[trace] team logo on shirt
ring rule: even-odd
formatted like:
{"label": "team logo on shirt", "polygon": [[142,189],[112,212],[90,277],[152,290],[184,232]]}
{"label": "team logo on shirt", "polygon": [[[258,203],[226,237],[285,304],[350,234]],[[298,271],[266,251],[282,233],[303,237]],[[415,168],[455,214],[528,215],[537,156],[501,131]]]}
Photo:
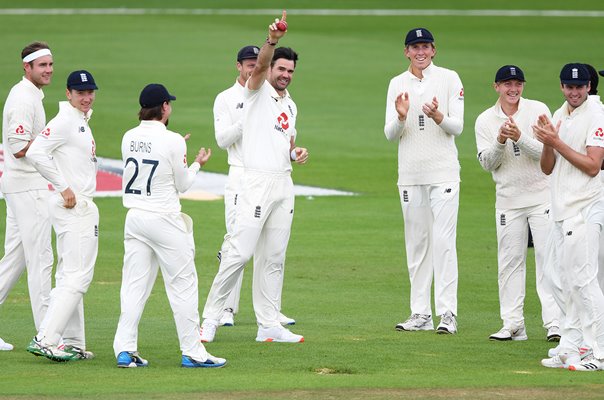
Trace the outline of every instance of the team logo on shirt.
{"label": "team logo on shirt", "polygon": [[45,137],[49,137],[50,135],[50,128],[45,128],[47,129],[45,129],[40,133]]}
{"label": "team logo on shirt", "polygon": [[20,125],[16,128],[15,133],[20,135],[23,134],[24,134],[24,129],[22,125]]}

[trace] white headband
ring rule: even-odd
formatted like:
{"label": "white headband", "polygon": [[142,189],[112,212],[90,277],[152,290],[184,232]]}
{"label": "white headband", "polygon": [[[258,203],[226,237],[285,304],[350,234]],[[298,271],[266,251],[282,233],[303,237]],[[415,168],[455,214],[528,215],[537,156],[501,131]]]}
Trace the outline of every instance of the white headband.
{"label": "white headband", "polygon": [[50,50],[45,48],[36,51],[28,55],[24,58],[23,57],[23,62],[29,62],[33,61],[38,58],[48,55],[52,55]]}

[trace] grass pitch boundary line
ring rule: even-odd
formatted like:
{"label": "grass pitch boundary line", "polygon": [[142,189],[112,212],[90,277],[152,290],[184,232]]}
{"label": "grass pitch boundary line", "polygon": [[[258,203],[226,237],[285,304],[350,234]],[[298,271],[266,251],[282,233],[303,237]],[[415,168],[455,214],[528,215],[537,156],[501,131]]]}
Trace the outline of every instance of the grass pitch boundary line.
{"label": "grass pitch boundary line", "polygon": [[[380,17],[403,16],[471,16],[482,17],[486,16],[505,17],[586,17],[599,18],[604,17],[604,11],[594,10],[488,10],[418,9],[289,9],[287,14],[294,15],[321,16],[376,16]],[[232,9],[170,8],[1,8],[0,15],[143,15],[277,15],[281,14],[281,9]]]}

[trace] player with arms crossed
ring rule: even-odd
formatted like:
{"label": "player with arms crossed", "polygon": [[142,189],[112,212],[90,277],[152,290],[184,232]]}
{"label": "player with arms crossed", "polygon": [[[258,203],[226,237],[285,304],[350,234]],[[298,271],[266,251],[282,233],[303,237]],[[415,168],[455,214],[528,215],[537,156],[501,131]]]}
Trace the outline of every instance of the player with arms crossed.
{"label": "player with arms crossed", "polygon": [[[561,89],[566,100],[562,107],[555,112],[552,121],[546,115],[542,115],[533,127],[536,138],[544,144],[541,159],[541,167],[544,174],[551,175],[552,229],[551,235],[554,242],[555,256],[549,270],[551,280],[560,284],[564,301],[562,308],[564,318],[561,328],[561,338],[557,353],[554,357],[542,360],[542,365],[555,368],[567,367],[572,370],[587,371],[596,371],[604,368],[604,295],[597,280],[599,240],[604,222],[604,197],[602,184],[598,175],[604,159],[604,113],[600,104],[588,100],[590,75],[584,64],[572,63],[564,66],[560,72]],[[581,360],[579,349],[583,340],[593,351]]]}
{"label": "player with arms crossed", "polygon": [[[244,110],[244,86],[254,70],[260,49],[256,46],[245,46],[238,51],[237,58],[237,67],[239,74],[234,85],[217,95],[213,109],[214,117],[215,135],[218,146],[228,151],[229,172],[224,194],[225,210],[225,220],[226,232],[219,258],[230,248],[228,243],[232,234],[235,220],[238,195],[241,190],[241,180],[243,173],[242,148],[242,121]],[[242,269],[235,285],[225,304],[225,309],[218,325],[225,326],[234,326],[234,315],[238,312],[243,275]],[[295,325],[295,320],[291,319],[280,313],[279,320],[282,325]],[[262,249],[257,249],[254,256],[254,260],[263,259],[264,255],[260,254]]]}
{"label": "player with arms crossed", "polygon": [[138,354],[138,324],[160,268],[177,329],[182,354],[180,366],[190,368],[223,367],[227,360],[211,356],[205,349],[200,339],[200,323],[198,309],[198,279],[194,261],[195,253],[192,218],[181,212],[179,194],[189,189],[194,182],[197,173],[211,156],[211,149],[201,148],[191,166],[187,167],[185,138],[167,129],[168,122],[172,112],[171,101],[176,100],[162,84],[149,84],[142,90],[139,100],[141,108],[139,112],[140,125],[126,132],[122,141],[122,157],[125,164],[123,179],[123,204],[128,209],[124,231],[124,261],[121,294],[121,313],[114,341],[114,349],[118,368],[147,367],[148,362]]}
{"label": "player with arms crossed", "polygon": [[529,226],[533,236],[535,253],[537,291],[542,307],[542,318],[548,341],[560,341],[559,320],[560,310],[543,276],[547,240],[549,232],[549,179],[541,170],[539,163],[543,146],[533,135],[532,126],[540,115],[551,115],[546,105],[538,101],[522,98],[526,77],[518,66],[506,65],[497,70],[494,87],[499,96],[496,104],[479,115],[475,124],[478,159],[483,169],[491,172],[496,185],[496,219],[498,250],[498,276],[500,311],[503,328],[490,336],[490,340],[504,341],[513,340],[527,340],[523,311],[525,293],[527,245]]}
{"label": "player with arms crossed", "polygon": [[[42,88],[50,83],[53,72],[53,57],[47,44],[42,42],[33,42],[22,50],[21,57],[23,62],[24,76],[11,90],[6,100],[3,111],[3,121],[4,169],[0,185],[7,207],[4,255],[0,263],[0,305],[4,302],[26,267],[28,286],[35,327],[38,329],[47,310],[50,297],[53,257],[51,241],[51,226],[48,214],[48,183],[24,157],[31,143],[44,128],[46,121],[45,112],[42,102],[44,95]],[[13,346],[0,338],[0,350],[12,350]]]}
{"label": "player with arms crossed", "polygon": [[[96,188],[96,173],[97,169],[96,146],[89,124],[97,87],[91,74],[86,70],[73,71],[68,77],[66,93],[68,101],[59,102],[59,112],[31,145],[26,155],[42,176],[52,183],[57,192],[50,198],[50,218],[57,237],[56,245],[58,254],[56,285],[51,292],[51,298],[48,310],[37,334],[26,349],[35,355],[44,356],[55,361],[67,361],[93,358],[93,354],[86,350],[84,325],[83,296],[91,284],[98,250],[99,214],[93,199]],[[62,337],[66,348],[58,347]]]}
{"label": "player with arms crossed", "polygon": [[291,160],[301,164],[307,162],[308,154],[307,149],[295,146],[295,127],[297,112],[296,106],[286,89],[290,83],[296,66],[297,54],[290,48],[275,48],[276,44],[285,34],[284,28],[286,15],[284,10],[281,21],[269,25],[268,38],[259,53],[256,66],[246,84],[244,93],[245,115],[243,121],[242,149],[244,170],[236,214],[236,223],[229,244],[229,249],[222,257],[221,263],[206,302],[203,315],[202,340],[209,342],[213,340],[227,298],[235,286],[240,271],[258,248],[263,248],[264,259],[255,260],[253,275],[253,303],[258,325],[256,341],[277,342],[303,342],[304,338],[281,326],[279,319],[280,302],[283,280],[282,276],[286,250],[290,235],[293,217],[294,199],[293,183],[291,177]]}
{"label": "player with arms crossed", "polygon": [[404,54],[411,61],[408,70],[392,79],[388,89],[384,131],[387,140],[398,142],[398,185],[404,220],[406,253],[411,289],[410,298],[411,316],[405,321],[396,325],[395,329],[401,331],[434,330],[431,309],[431,286],[434,277],[434,294],[436,313],[441,319],[436,332],[442,334],[455,334],[457,330],[457,302],[458,268],[456,248],[456,234],[459,199],[460,166],[454,138],[462,133],[463,127],[464,101],[462,84],[457,72],[434,65],[432,60],[436,54],[433,35],[426,28],[415,28],[406,34]]}

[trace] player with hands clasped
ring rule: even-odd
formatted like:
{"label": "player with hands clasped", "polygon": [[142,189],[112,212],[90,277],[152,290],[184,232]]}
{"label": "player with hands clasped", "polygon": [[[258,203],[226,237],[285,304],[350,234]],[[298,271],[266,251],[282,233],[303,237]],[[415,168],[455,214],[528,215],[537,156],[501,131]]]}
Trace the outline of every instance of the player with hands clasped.
{"label": "player with hands clasped", "polygon": [[[218,94],[215,100],[213,110],[216,141],[220,148],[227,150],[228,154],[229,172],[227,182],[224,189],[225,217],[226,232],[219,256],[219,260],[222,255],[229,247],[228,243],[232,234],[235,223],[237,201],[241,187],[241,179],[244,171],[242,156],[242,120],[245,108],[244,97],[244,90],[245,84],[253,72],[260,49],[256,46],[250,45],[240,49],[237,55],[237,67],[239,74],[234,85]],[[243,268],[239,274],[236,285],[231,292],[225,304],[225,309],[218,325],[225,326],[234,326],[234,315],[238,313],[243,274]],[[282,325],[294,325],[296,321],[280,313],[279,320]],[[254,260],[263,259],[262,249],[260,248],[255,251]]]}
{"label": "player with hands clasped", "polygon": [[[552,286],[560,288],[562,301],[560,305],[564,316],[561,326],[561,337],[556,356],[542,360],[542,365],[556,368],[567,367],[572,370],[585,371],[596,371],[604,368],[604,296],[597,280],[599,240],[604,224],[604,194],[599,175],[604,157],[604,113],[600,104],[588,100],[590,74],[583,64],[571,63],[564,66],[560,72],[561,89],[566,100],[562,107],[555,112],[551,121],[547,115],[541,115],[533,126],[535,137],[544,144],[540,162],[542,171],[551,177],[552,226],[551,237],[554,253],[546,275]],[[581,360],[579,352],[583,340],[592,351]]]}
{"label": "player with hands clasped", "polygon": [[[98,250],[99,214],[93,199],[96,188],[96,173],[97,169],[96,146],[89,123],[98,86],[89,71],[79,70],[68,75],[66,95],[69,101],[60,102],[58,115],[49,122],[45,128],[31,145],[26,156],[43,177],[52,183],[57,192],[50,198],[49,213],[56,235],[57,261],[56,285],[52,292],[48,310],[37,334],[26,349],[35,355],[41,355],[55,361],[67,361],[93,358],[93,354],[86,350],[84,326],[83,297],[91,284]],[[65,345],[60,347],[61,337]]]}
{"label": "player with hands clasped", "polygon": [[[44,95],[42,88],[50,83],[53,72],[53,57],[48,45],[42,42],[33,42],[26,46],[21,53],[24,75],[20,82],[13,86],[5,102],[3,112],[2,140],[4,153],[4,168],[0,185],[6,204],[6,228],[4,248],[4,255],[0,261],[0,305],[4,302],[26,267],[29,293],[35,326],[38,330],[47,310],[50,298],[53,257],[51,241],[51,225],[48,213],[48,199],[50,195],[47,182],[25,157],[31,143],[43,129],[46,123],[45,111],[42,102]],[[13,346],[0,338],[0,350],[12,350]]]}
{"label": "player with hands clasped", "polygon": [[255,67],[244,88],[244,111],[242,141],[242,157],[244,170],[236,212],[236,221],[227,251],[223,252],[220,266],[207,299],[203,314],[202,341],[212,342],[228,296],[235,287],[241,269],[258,249],[263,249],[263,256],[255,259],[253,275],[253,301],[258,327],[257,341],[278,342],[303,342],[304,338],[281,326],[279,319],[285,255],[290,235],[294,208],[294,195],[291,174],[291,160],[303,165],[309,157],[305,148],[295,146],[297,108],[287,90],[296,67],[297,55],[291,48],[274,48],[286,32],[277,28],[285,25],[286,15],[284,10],[281,20],[270,25],[267,40],[260,50]]}
{"label": "player with hands clasped", "polygon": [[499,97],[495,105],[480,114],[475,123],[475,130],[479,164],[487,171],[491,172],[496,185],[496,220],[498,251],[498,275],[500,314],[503,324],[502,329],[490,336],[491,341],[527,340],[523,311],[525,293],[527,245],[529,226],[533,236],[535,251],[536,275],[536,288],[542,307],[542,318],[548,341],[560,340],[559,326],[560,310],[548,286],[544,281],[544,275],[549,227],[550,196],[549,191],[549,179],[540,169],[540,161],[543,145],[535,138],[531,127],[540,115],[551,115],[545,104],[522,97],[525,84],[524,72],[516,65],[504,65],[496,72],[494,88]]}
{"label": "player with hands clasped", "polygon": [[122,156],[124,163],[123,190],[123,204],[128,209],[124,231],[124,260],[121,293],[121,313],[114,341],[114,349],[118,368],[146,367],[149,363],[138,354],[138,324],[160,269],[164,279],[166,291],[173,313],[182,353],[181,366],[189,368],[212,368],[225,366],[227,360],[211,356],[201,343],[198,307],[198,279],[194,261],[195,253],[192,218],[181,212],[179,194],[189,189],[194,182],[197,173],[211,156],[211,149],[201,148],[191,165],[187,167],[185,138],[167,129],[168,122],[172,112],[172,101],[176,100],[162,84],[149,84],[142,90],[139,100],[141,108],[139,112],[140,125],[125,133],[122,140]]}
{"label": "player with hands clasped", "polygon": [[391,80],[388,89],[384,132],[388,140],[398,142],[398,185],[405,226],[405,241],[411,289],[410,297],[411,315],[406,321],[396,325],[397,330],[405,331],[434,330],[431,308],[431,286],[434,277],[434,293],[436,312],[441,318],[436,333],[451,334],[457,333],[457,294],[458,272],[456,248],[456,232],[459,198],[460,166],[454,138],[462,133],[463,127],[464,99],[462,84],[457,72],[434,65],[432,60],[436,53],[433,36],[426,28],[415,28],[406,34],[404,54],[410,61],[409,69]]}

